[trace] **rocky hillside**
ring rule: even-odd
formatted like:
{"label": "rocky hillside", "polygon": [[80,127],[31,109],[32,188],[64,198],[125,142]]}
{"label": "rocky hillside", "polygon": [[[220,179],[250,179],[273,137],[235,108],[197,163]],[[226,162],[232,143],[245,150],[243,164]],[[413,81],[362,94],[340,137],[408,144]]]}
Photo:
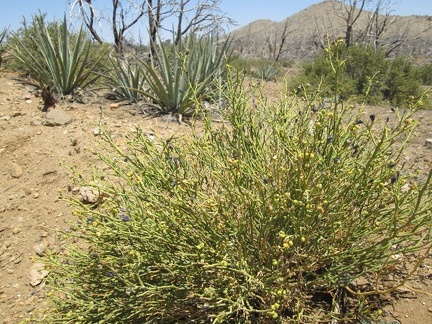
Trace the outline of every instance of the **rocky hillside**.
{"label": "rocky hillside", "polygon": [[[307,58],[313,56],[316,51],[322,47],[325,41],[324,34],[332,37],[345,36],[346,24],[344,20],[344,9],[341,5],[331,0],[327,0],[311,6],[280,22],[276,22],[269,20],[257,20],[232,32],[237,53],[249,57],[272,58],[276,57],[282,45],[281,58],[294,60]],[[404,16],[388,15],[386,31],[381,35],[376,43],[375,33],[372,28],[367,32],[368,26],[373,27],[370,22],[373,16],[371,11],[363,10],[357,22],[353,27],[353,40],[360,43],[375,44],[391,54],[401,54],[432,59],[432,16]],[[385,15],[378,15],[378,25],[381,25],[386,17]],[[281,41],[285,30],[285,42]]]}

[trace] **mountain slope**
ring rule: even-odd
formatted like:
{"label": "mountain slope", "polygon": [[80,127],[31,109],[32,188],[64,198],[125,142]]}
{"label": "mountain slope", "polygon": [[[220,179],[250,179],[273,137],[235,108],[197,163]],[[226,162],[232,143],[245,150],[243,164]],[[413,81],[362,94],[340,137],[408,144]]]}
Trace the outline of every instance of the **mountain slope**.
{"label": "mountain slope", "polygon": [[[269,20],[258,20],[232,32],[236,51],[242,55],[250,57],[275,58],[281,46],[284,29],[286,37],[280,56],[285,59],[304,59],[313,56],[325,43],[325,34],[333,38],[345,36],[346,24],[343,18],[343,9],[331,0],[327,0],[311,6],[280,22],[276,22]],[[368,33],[364,33],[373,16],[372,12],[364,10],[357,22],[353,27],[353,38],[356,42],[375,45],[392,54],[402,54],[411,56],[432,58],[432,16],[387,16],[387,30],[376,40],[374,31],[370,29]],[[383,23],[386,16],[378,15],[378,22]]]}

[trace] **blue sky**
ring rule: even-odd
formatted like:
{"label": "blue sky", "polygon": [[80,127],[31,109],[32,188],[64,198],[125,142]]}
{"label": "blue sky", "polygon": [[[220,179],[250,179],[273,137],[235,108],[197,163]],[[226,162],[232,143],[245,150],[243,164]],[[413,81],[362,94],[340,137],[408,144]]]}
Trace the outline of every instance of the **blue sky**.
{"label": "blue sky", "polygon": [[[235,0],[222,0],[221,10],[226,12],[228,17],[232,18],[238,22],[238,26],[243,26],[258,19],[270,19],[276,21],[281,21],[313,4],[321,2],[321,0]],[[68,11],[67,0],[16,0],[12,1],[6,0],[0,0],[0,30],[4,27],[9,27],[13,30],[19,27],[23,16],[30,20],[32,14],[36,14],[40,10],[48,13],[48,19],[62,18],[64,13]],[[432,15],[432,0],[393,0],[393,4],[394,13],[398,15],[409,15],[413,14],[420,15]],[[112,0],[99,0],[94,3],[101,2],[110,3]]]}

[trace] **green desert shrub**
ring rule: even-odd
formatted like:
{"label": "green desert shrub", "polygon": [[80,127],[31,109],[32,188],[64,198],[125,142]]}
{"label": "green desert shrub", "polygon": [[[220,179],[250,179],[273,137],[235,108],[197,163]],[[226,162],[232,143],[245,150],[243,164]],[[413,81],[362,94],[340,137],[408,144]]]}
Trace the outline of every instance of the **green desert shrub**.
{"label": "green desert shrub", "polygon": [[385,87],[383,91],[384,97],[389,99],[392,104],[396,106],[400,106],[407,103],[410,97],[419,98],[422,92],[420,85],[422,85],[415,70],[413,63],[405,57],[396,57],[388,62],[389,66],[385,81]]}
{"label": "green desert shrub", "polygon": [[432,86],[432,63],[427,63],[429,64],[424,64],[416,67],[416,71],[419,79],[420,79],[422,85]]}
{"label": "green desert shrub", "polygon": [[[337,54],[341,60],[346,61],[339,77],[341,82],[338,86],[339,96],[342,98],[347,98],[355,96],[372,104],[376,104],[383,101],[387,101],[393,105],[398,106],[409,103],[409,97],[413,96],[418,98],[421,92],[419,78],[411,61],[404,57],[397,57],[393,59],[386,58],[385,53],[380,50],[376,50],[371,47],[357,44],[347,47],[342,44],[342,39],[329,46],[336,55],[335,48],[337,46]],[[302,68],[302,72],[292,80],[292,89],[296,91],[301,84],[302,86],[308,85],[310,91],[320,89],[322,95],[326,97],[335,92],[335,78],[332,67],[328,63],[328,53],[323,51],[314,59],[305,63]]]}
{"label": "green desert shrub", "polygon": [[[193,127],[191,135],[151,139],[142,130],[129,134],[125,146],[120,147],[106,134],[101,156],[106,166],[87,180],[75,170],[80,185],[92,188],[100,196],[97,203],[87,205],[73,198],[76,219],[64,234],[65,252],[46,256],[51,305],[43,319],[50,323],[310,323],[338,321],[367,322],[378,320],[381,306],[379,296],[390,293],[405,282],[430,251],[432,222],[431,173],[422,178],[405,168],[402,153],[416,124],[412,114],[418,109],[416,102],[404,113],[395,110],[386,122],[373,115],[364,117],[361,111],[353,111],[347,104],[336,99],[330,108],[319,108],[320,99],[313,93],[306,102],[284,96],[278,101],[268,101],[243,87],[243,78],[232,76],[224,86],[226,124],[215,124],[204,118],[202,127]],[[337,56],[329,56],[337,77],[344,66]],[[256,98],[256,108],[249,108],[251,96]],[[408,259],[413,267],[404,267]]]}

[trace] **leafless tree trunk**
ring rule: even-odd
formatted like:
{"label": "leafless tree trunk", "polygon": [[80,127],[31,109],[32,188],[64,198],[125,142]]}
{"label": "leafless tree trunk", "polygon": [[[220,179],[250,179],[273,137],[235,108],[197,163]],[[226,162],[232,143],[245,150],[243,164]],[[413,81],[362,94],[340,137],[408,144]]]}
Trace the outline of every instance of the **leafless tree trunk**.
{"label": "leafless tree trunk", "polygon": [[148,16],[149,22],[150,44],[150,52],[152,57],[156,54],[156,48],[158,31],[161,24],[161,0],[156,0],[156,4],[153,3],[153,0],[148,0]]}
{"label": "leafless tree trunk", "polygon": [[275,58],[275,61],[278,62],[283,52],[284,45],[286,41],[286,39],[289,33],[288,32],[288,21],[286,21],[284,25],[284,28],[281,37],[281,41],[279,47],[278,52]]}
{"label": "leafless tree trunk", "polygon": [[345,40],[346,46],[350,46],[353,42],[353,28],[355,24],[359,18],[368,0],[344,0],[340,1],[336,0],[333,0],[333,5],[335,13],[337,16],[345,21]]}
{"label": "leafless tree trunk", "polygon": [[73,7],[78,6],[78,9],[84,23],[87,28],[94,39],[95,40],[100,44],[104,43],[103,42],[102,38],[100,36],[95,27],[95,20],[96,16],[95,14],[95,10],[92,4],[92,0],[76,0],[72,5],[72,9],[73,11]]}
{"label": "leafless tree trunk", "polygon": [[[111,5],[111,18],[104,17],[110,22],[114,41],[115,49],[117,53],[121,53],[123,50],[126,32],[136,24],[146,13],[145,8],[147,1],[143,0],[139,2],[128,0],[112,0]],[[101,16],[97,17],[96,9],[91,0],[74,0],[71,4],[71,12],[78,6],[79,13],[82,18],[85,25],[95,40],[101,43],[103,42],[102,38],[97,31],[95,25],[95,21],[102,18]]]}
{"label": "leafless tree trunk", "polygon": [[112,16],[112,28],[114,39],[115,48],[117,53],[122,53],[125,40],[125,33],[133,26],[146,14],[145,7],[147,1],[143,1],[139,4],[134,3],[130,2],[126,7],[121,0],[112,0],[113,9]]}

